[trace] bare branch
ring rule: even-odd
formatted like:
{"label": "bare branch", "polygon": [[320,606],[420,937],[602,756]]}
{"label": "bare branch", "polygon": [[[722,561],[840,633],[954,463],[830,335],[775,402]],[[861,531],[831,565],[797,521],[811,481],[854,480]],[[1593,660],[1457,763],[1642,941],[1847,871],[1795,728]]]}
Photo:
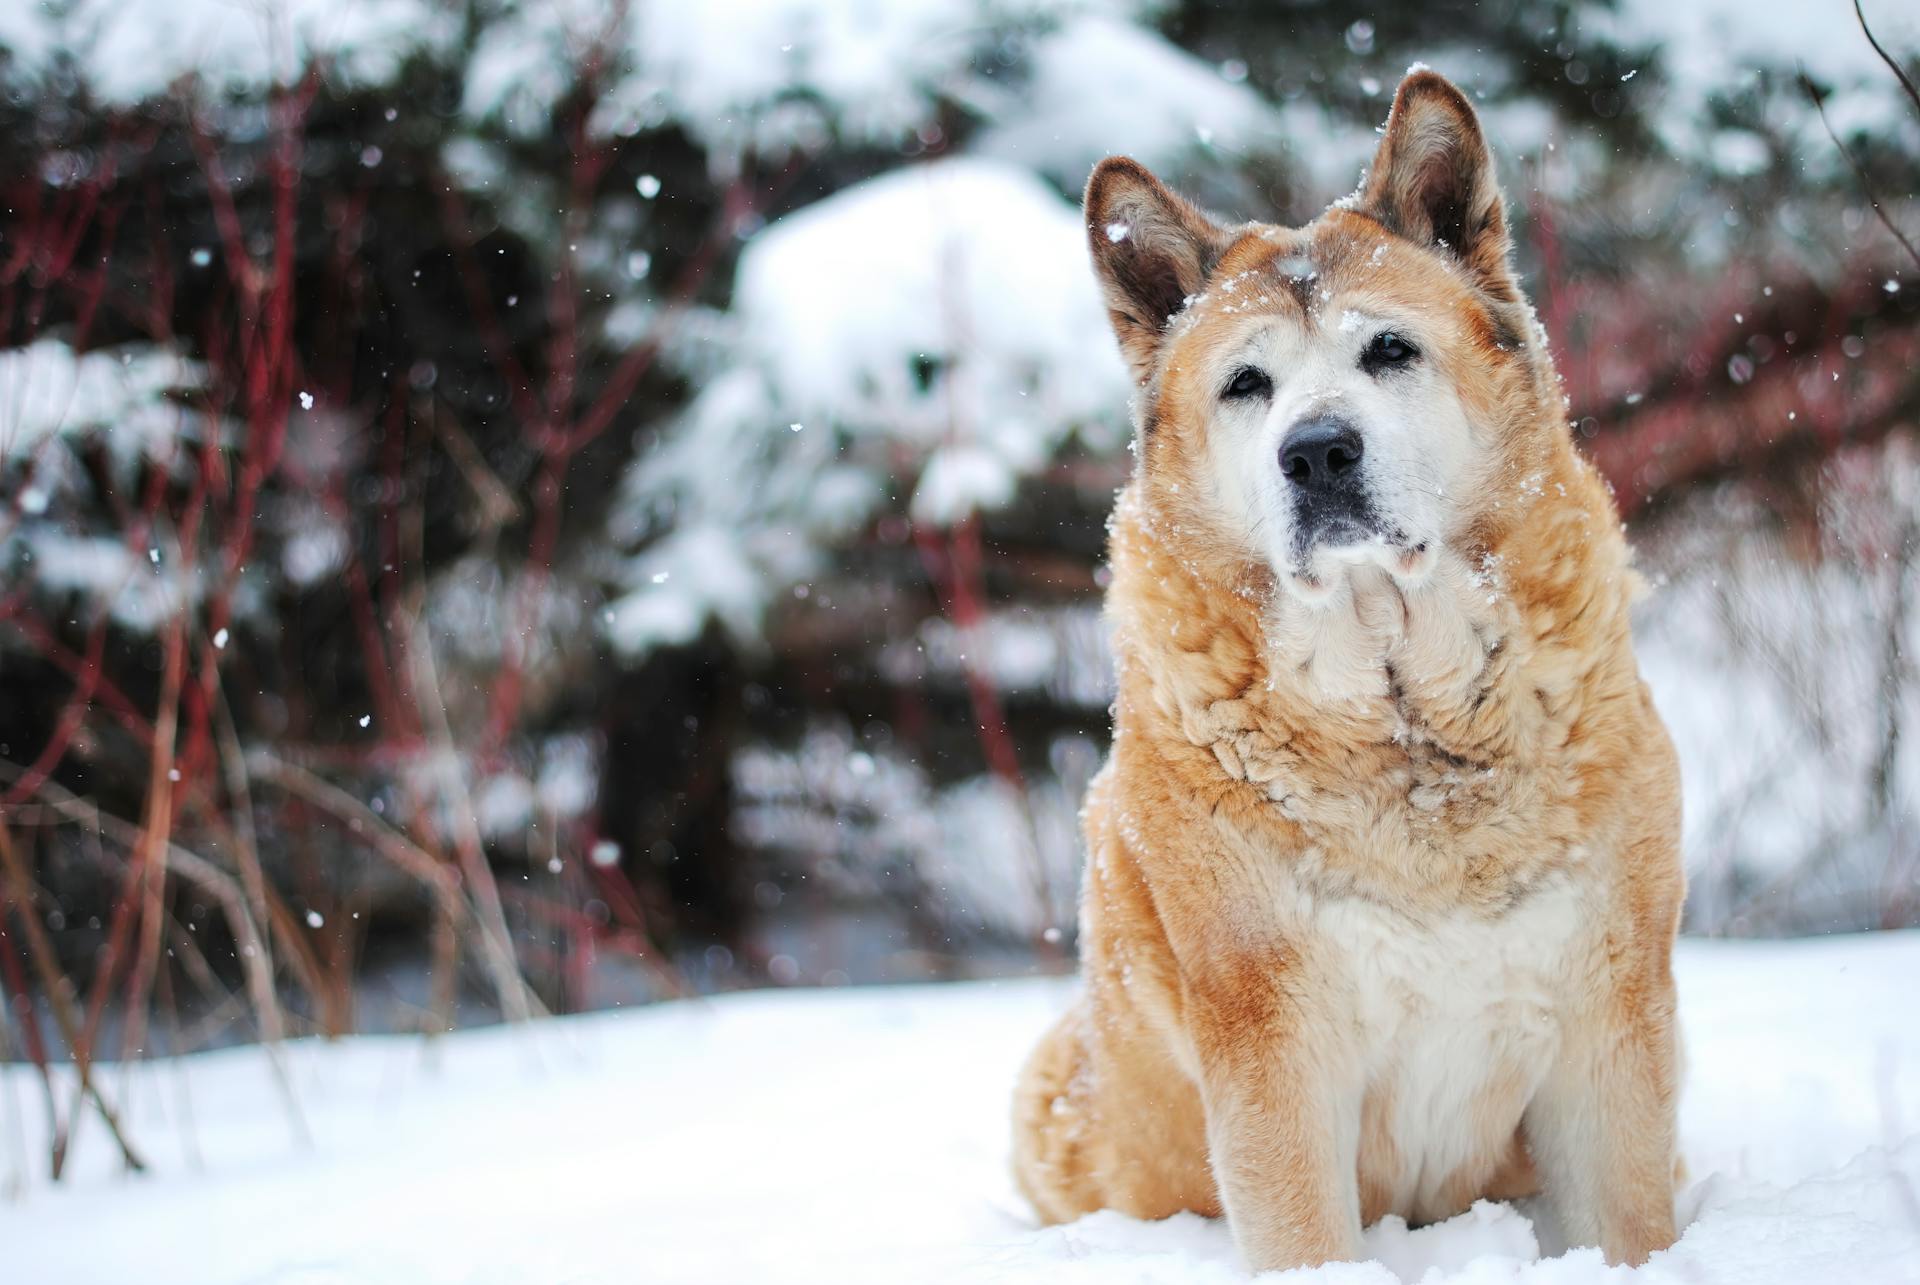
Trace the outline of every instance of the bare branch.
{"label": "bare branch", "polygon": [[1822,96],[1810,78],[1804,72],[1798,77],[1802,87],[1812,102],[1827,135],[1855,173],[1871,208],[1880,221],[1905,250],[1916,266],[1920,268],[1920,252],[1891,219],[1883,207],[1866,171],[1839,138],[1825,115]]}
{"label": "bare branch", "polygon": [[461,770],[424,619],[414,612],[408,650],[415,666],[414,687],[422,719],[434,743],[442,796],[452,820],[454,848],[479,915],[482,954],[492,975],[505,1018],[517,1022],[546,1013],[520,975],[496,882],[488,865]]}
{"label": "bare branch", "polygon": [[1920,112],[1920,92],[1898,63],[1880,43],[1871,29],[1863,12],[1861,0],[1854,0],[1854,7],[1859,26],[1876,53],[1897,79],[1916,109]]}
{"label": "bare branch", "polygon": [[242,953],[251,1002],[257,1014],[270,1065],[297,1136],[302,1142],[311,1140],[280,1050],[285,1028],[275,988],[270,938],[266,880],[259,858],[246,765],[223,688],[215,686],[214,719],[233,817],[234,851],[250,912],[245,918],[251,940],[244,943]]}

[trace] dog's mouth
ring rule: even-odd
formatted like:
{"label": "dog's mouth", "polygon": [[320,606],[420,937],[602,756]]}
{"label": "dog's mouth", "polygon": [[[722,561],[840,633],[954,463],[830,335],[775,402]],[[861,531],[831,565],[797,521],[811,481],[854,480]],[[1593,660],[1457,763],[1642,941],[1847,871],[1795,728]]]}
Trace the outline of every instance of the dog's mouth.
{"label": "dog's mouth", "polygon": [[1372,523],[1343,517],[1322,522],[1309,531],[1296,533],[1293,550],[1295,563],[1304,565],[1310,563],[1323,551],[1335,553],[1345,550],[1356,550],[1371,544],[1389,542],[1388,534]]}
{"label": "dog's mouth", "polygon": [[1295,577],[1309,582],[1319,580],[1340,564],[1367,559],[1377,546],[1396,542],[1364,495],[1303,497],[1295,503],[1290,562]]}
{"label": "dog's mouth", "polygon": [[1386,525],[1380,520],[1368,495],[1359,489],[1328,492],[1302,492],[1293,498],[1293,553],[1295,563],[1303,566],[1311,562],[1316,551],[1358,547],[1387,538]]}
{"label": "dog's mouth", "polygon": [[1395,526],[1343,516],[1327,520],[1309,530],[1297,529],[1286,577],[1296,592],[1310,601],[1320,601],[1332,593],[1335,582],[1346,571],[1359,566],[1375,566],[1401,581],[1421,581],[1431,569],[1436,555],[1431,540],[1414,538]]}
{"label": "dog's mouth", "polygon": [[1325,492],[1299,492],[1292,496],[1292,521],[1288,547],[1274,567],[1293,596],[1314,605],[1331,599],[1352,570],[1369,567],[1378,569],[1404,585],[1422,583],[1431,572],[1437,557],[1437,547],[1429,536],[1411,534],[1400,523],[1380,514],[1367,490],[1359,487]]}

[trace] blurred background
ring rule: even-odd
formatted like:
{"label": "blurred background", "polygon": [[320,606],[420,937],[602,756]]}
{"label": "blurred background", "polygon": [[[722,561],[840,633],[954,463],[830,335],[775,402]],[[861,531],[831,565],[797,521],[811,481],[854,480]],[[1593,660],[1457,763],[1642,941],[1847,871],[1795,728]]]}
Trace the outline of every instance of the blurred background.
{"label": "blurred background", "polygon": [[1610,481],[1653,588],[1639,616],[1642,661],[1685,762],[1691,934],[1789,936],[1920,923],[1920,254],[1920,7],[1884,0],[1689,1],[945,0],[15,0],[0,6],[0,986],[0,1061],[124,1059],[256,1038],[447,1027],[749,986],[898,981],[1066,968],[1072,960],[1078,801],[1105,748],[1111,677],[1099,609],[1105,515],[1129,468],[1128,387],[1089,274],[1075,200],[1093,161],[1124,151],[1226,216],[1302,222],[1355,185],[1404,68],[1417,58],[1458,80],[1484,112],[1518,232],[1520,263],[1566,379],[1569,425]]}

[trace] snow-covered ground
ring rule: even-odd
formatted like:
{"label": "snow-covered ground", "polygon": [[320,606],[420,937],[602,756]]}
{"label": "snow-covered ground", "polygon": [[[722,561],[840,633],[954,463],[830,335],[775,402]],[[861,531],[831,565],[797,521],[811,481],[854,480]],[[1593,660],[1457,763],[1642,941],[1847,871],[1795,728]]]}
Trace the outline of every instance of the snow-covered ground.
{"label": "snow-covered ground", "polygon": [[[0,1281],[8,1285],[239,1285],[622,1282],[1242,1281],[1225,1225],[1188,1215],[1151,1225],[1104,1213],[1063,1228],[1038,1229],[1014,1192],[1006,1169],[1008,1089],[1024,1050],[1070,993],[1061,981],[749,994],[444,1038],[366,1038],[288,1050],[312,1145],[296,1144],[260,1051],[243,1048],[106,1074],[129,1103],[155,1172],[137,1180],[119,1174],[97,1125],[81,1136],[73,1180],[56,1190],[36,1171],[23,1196],[0,1200]],[[1682,1137],[1695,1181],[1682,1193],[1683,1241],[1638,1273],[1606,1269],[1594,1250],[1552,1258],[1551,1232],[1525,1209],[1488,1205],[1434,1229],[1377,1226],[1368,1235],[1377,1264],[1335,1266],[1283,1279],[1356,1285],[1408,1282],[1920,1282],[1920,933],[1770,944],[1683,943],[1678,970],[1691,1059]],[[18,1183],[23,1147],[40,1157],[39,1083],[20,1067],[0,1070],[0,1185]]]}

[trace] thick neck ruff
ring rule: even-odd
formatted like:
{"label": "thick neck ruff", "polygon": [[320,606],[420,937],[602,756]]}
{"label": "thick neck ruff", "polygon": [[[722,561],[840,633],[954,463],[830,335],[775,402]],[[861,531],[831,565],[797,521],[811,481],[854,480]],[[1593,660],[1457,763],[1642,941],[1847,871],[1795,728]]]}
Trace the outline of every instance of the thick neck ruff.
{"label": "thick neck ruff", "polygon": [[[1303,602],[1266,576],[1193,551],[1193,528],[1159,521],[1133,485],[1121,498],[1112,522],[1110,598],[1119,686],[1115,757],[1165,774],[1175,793],[1238,842],[1339,856],[1342,884],[1363,890],[1374,862],[1402,902],[1435,872],[1411,870],[1427,852],[1446,870],[1532,835],[1540,850],[1517,861],[1502,856],[1503,888],[1486,894],[1503,899],[1571,853],[1554,837],[1576,829],[1566,812],[1592,793],[1606,757],[1578,751],[1577,727],[1638,711],[1641,695],[1630,646],[1628,611],[1634,580],[1605,488],[1568,450],[1564,477],[1517,512],[1505,538],[1477,554],[1440,549],[1416,579],[1368,564],[1329,582],[1323,601]],[[1443,901],[1463,891],[1449,876],[1431,889]]]}

